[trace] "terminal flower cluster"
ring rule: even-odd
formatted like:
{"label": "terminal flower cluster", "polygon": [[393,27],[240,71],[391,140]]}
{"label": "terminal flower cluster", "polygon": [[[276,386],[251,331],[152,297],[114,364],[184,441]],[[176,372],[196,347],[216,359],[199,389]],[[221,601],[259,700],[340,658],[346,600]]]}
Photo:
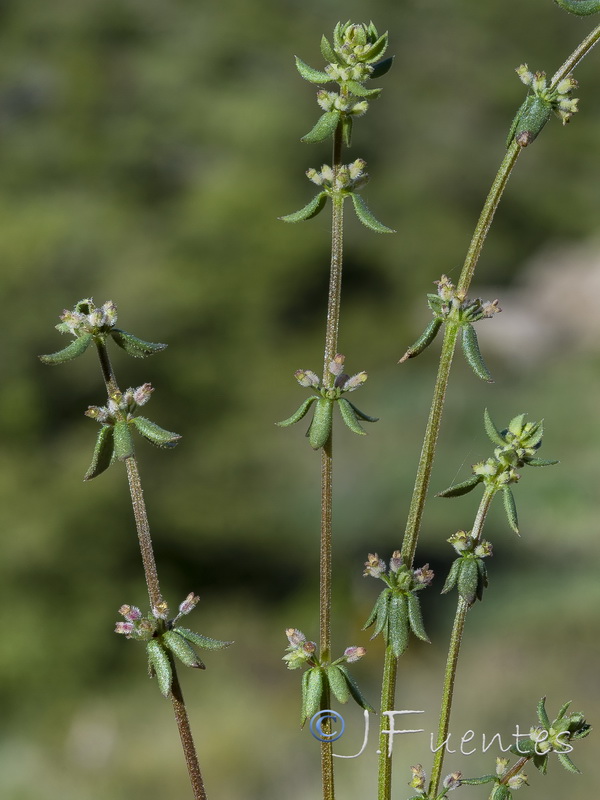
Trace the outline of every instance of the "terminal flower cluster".
{"label": "terminal flower cluster", "polygon": [[84,353],[92,342],[103,345],[109,336],[120,347],[133,357],[143,358],[165,349],[167,344],[147,342],[127,332],[115,327],[117,320],[117,307],[112,301],[107,301],[101,307],[96,307],[91,297],[79,301],[72,310],[65,310],[60,316],[61,322],[55,326],[60,333],[73,335],[75,339],[66,347],[54,353],[39,357],[46,364],[58,364],[71,360]]}
{"label": "terminal flower cluster", "polygon": [[499,491],[503,492],[505,508],[510,527],[518,534],[518,521],[515,503],[510,484],[518,482],[521,478],[516,469],[525,466],[543,466],[556,465],[558,461],[538,458],[536,454],[542,443],[543,431],[543,421],[535,422],[526,422],[526,414],[520,414],[511,420],[507,429],[499,431],[494,424],[486,408],[484,415],[485,430],[492,442],[497,445],[493,457],[473,465],[473,476],[438,493],[438,497],[457,497],[472,491],[478,484],[483,483],[487,492],[494,494]]}

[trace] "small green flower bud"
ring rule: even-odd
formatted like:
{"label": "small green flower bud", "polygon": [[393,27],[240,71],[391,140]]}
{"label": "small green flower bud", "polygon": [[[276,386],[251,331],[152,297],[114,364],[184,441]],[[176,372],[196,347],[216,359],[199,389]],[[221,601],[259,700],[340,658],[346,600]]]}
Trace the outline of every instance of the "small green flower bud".
{"label": "small green flower bud", "polygon": [[360,116],[364,115],[367,111],[369,106],[368,101],[362,100],[351,105],[348,112],[355,116]]}
{"label": "small green flower bud", "polygon": [[339,96],[337,93],[325,90],[319,90],[317,93],[317,102],[320,107],[326,112],[330,112],[334,109],[335,103]]}
{"label": "small green flower bud", "polygon": [[526,775],[521,772],[509,778],[506,785],[511,789],[519,789],[522,785],[527,784],[528,786],[528,780]]}
{"label": "small green flower bud", "polygon": [[341,387],[343,392],[349,392],[354,391],[360,387],[361,385],[365,383],[368,377],[366,372],[363,371],[352,376],[347,378]]}
{"label": "small green flower bud", "polygon": [[497,757],[496,760],[496,774],[498,777],[502,777],[506,771],[509,763],[509,759],[505,758]]}
{"label": "small green flower bud", "polygon": [[416,766],[411,766],[412,778],[408,785],[413,788],[419,791],[424,791],[426,787],[426,774],[421,764],[414,765]]}
{"label": "small green flower bud", "polygon": [[313,168],[309,168],[306,172],[307,178],[317,185],[322,185],[324,181],[323,175]]}
{"label": "small green flower bud", "polygon": [[493,548],[491,543],[483,539],[474,549],[474,554],[479,558],[484,558],[489,557],[493,555]]}
{"label": "small green flower bud", "polygon": [[464,552],[468,552],[472,551],[473,541],[469,531],[460,530],[450,536],[447,540],[453,547],[460,556]]}

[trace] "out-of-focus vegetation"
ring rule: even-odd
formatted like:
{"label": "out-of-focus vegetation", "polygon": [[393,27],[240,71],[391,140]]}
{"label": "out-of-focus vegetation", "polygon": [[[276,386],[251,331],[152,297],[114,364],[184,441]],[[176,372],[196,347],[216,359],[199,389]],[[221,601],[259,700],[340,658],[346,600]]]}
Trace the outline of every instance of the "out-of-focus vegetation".
{"label": "out-of-focus vegetation", "polygon": [[[372,182],[364,193],[374,213],[399,233],[379,238],[349,218],[340,344],[350,370],[370,372],[362,406],[382,419],[362,442],[340,430],[336,451],[335,635],[338,648],[367,642],[360,630],[376,592],[360,575],[367,551],[388,555],[399,545],[433,382],[436,348],[400,368],[395,363],[428,317],[423,295],[443,272],[455,277],[524,90],[513,70],[522,62],[552,73],[591,27],[545,0],[384,2],[268,0],[198,3],[187,0],[3,0],[0,4],[0,260],[3,318],[3,378],[0,392],[2,548],[0,584],[4,631],[0,648],[0,795],[7,800],[61,800],[186,797],[187,781],[170,708],[144,674],[143,650],[111,633],[121,603],[145,604],[145,590],[125,480],[120,466],[83,485],[97,430],[82,411],[105,400],[93,353],[62,367],[44,368],[35,357],[67,344],[53,328],[62,309],[84,297],[117,302],[121,326],[148,340],[169,342],[169,350],[143,363],[113,354],[122,387],[152,381],[151,418],[185,437],[173,453],[138,447],[164,593],[174,607],[191,589],[202,595],[194,626],[207,635],[236,640],[235,648],[206,656],[208,671],[183,677],[210,797],[237,800],[316,797],[318,747],[307,732],[298,730],[299,681],[281,662],[288,625],[317,635],[318,458],[296,429],[283,431],[273,426],[300,402],[293,370],[320,367],[328,262],[327,218],[292,227],[276,220],[310,199],[304,169],[329,161],[327,148],[299,143],[318,115],[313,90],[294,70],[293,53],[319,68],[318,40],[342,17],[374,22],[389,34],[396,60],[369,115],[357,123],[352,155],[366,158]],[[536,701],[545,693],[552,712],[570,697],[593,718],[598,716],[598,477],[600,365],[597,312],[588,298],[600,271],[598,166],[600,151],[600,53],[592,53],[577,72],[582,110],[566,130],[553,121],[518,164],[482,258],[473,292],[499,297],[503,313],[481,338],[497,384],[483,386],[457,358],[432,486],[441,489],[489,452],[481,418],[486,404],[499,425],[521,411],[546,419],[546,455],[562,459],[559,468],[529,472],[515,491],[523,534],[518,542],[496,508],[485,536],[495,544],[490,591],[469,620],[452,730],[510,734],[533,723]],[[418,562],[430,561],[439,575],[424,609],[434,646],[415,644],[402,662],[398,707],[425,709],[422,728],[435,730],[443,655],[454,601],[436,595],[452,555],[446,536],[471,523],[476,502],[431,500]],[[532,776],[531,798],[588,798],[596,785],[593,735],[574,757],[586,774],[572,778],[554,763],[549,780]],[[350,799],[374,793],[374,739],[367,755],[338,764],[341,790]],[[427,734],[413,737],[396,763],[397,796],[403,796],[410,763],[429,763]],[[372,701],[377,700],[381,650],[377,642],[356,671]],[[447,761],[467,775],[490,771],[497,750],[482,754]],[[338,752],[357,752],[362,736],[362,716],[348,712],[356,726]],[[539,316],[537,291],[544,293],[546,314]]]}

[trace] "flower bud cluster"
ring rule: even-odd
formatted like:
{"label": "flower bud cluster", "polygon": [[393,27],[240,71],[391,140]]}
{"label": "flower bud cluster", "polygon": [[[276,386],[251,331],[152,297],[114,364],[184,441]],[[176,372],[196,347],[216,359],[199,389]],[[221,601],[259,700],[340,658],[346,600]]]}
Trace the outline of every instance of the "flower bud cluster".
{"label": "flower bud cluster", "polygon": [[[528,784],[528,780],[526,775],[521,771],[510,777],[505,781],[502,781],[508,788],[513,790],[521,788],[524,784]],[[497,757],[496,762],[496,774],[498,778],[502,779],[508,771],[509,759]]]}
{"label": "flower bud cluster", "polygon": [[420,796],[426,796],[426,774],[422,765],[418,764],[410,767],[412,774],[412,778],[408,785],[419,793]]}
{"label": "flower bud cluster", "polygon": [[322,165],[320,172],[311,167],[306,173],[307,177],[314,183],[319,186],[323,186],[326,191],[330,194],[336,193],[351,192],[365,185],[369,178],[368,174],[364,171],[367,163],[362,159],[359,158],[350,164],[340,166],[335,175],[333,168],[327,165]]}
{"label": "flower bud cluster", "polygon": [[121,606],[119,610],[125,621],[118,621],[115,626],[115,632],[126,636],[126,638],[147,641],[166,628],[171,629],[182,616],[190,613],[200,600],[192,591],[179,606],[179,612],[173,620],[167,623],[169,610],[166,601],[161,601],[145,618],[140,609],[134,606],[126,605]]}
{"label": "flower bud cluster", "polygon": [[146,404],[149,400],[151,395],[154,390],[150,383],[146,383],[134,389],[129,387],[125,392],[117,392],[108,398],[107,405],[103,407],[93,406],[88,407],[85,415],[103,424],[113,424],[118,421],[127,420],[131,420],[137,408]]}
{"label": "flower bud cluster", "polygon": [[333,388],[329,388],[323,385],[317,375],[312,370],[297,370],[294,374],[299,384],[305,388],[313,388],[320,392],[322,396],[332,400],[336,400],[344,393],[355,391],[366,382],[368,376],[366,372],[362,371],[350,377],[343,369],[345,358],[343,354],[337,354],[334,359],[328,366],[329,373],[335,377]]}
{"label": "flower bud cluster", "polygon": [[433,282],[438,286],[437,294],[428,294],[428,304],[436,317],[446,319],[452,316],[462,322],[474,322],[484,318],[490,318],[501,311],[497,300],[489,301],[484,301],[479,298],[468,299],[463,292],[459,292],[454,285],[446,275],[442,275],[441,280]]}
{"label": "flower bud cluster", "polygon": [[352,95],[344,94],[339,94],[333,91],[319,90],[317,93],[317,104],[326,112],[337,111],[354,116],[362,116],[368,111],[368,101],[364,100],[359,100]]}
{"label": "flower bud cluster", "polygon": [[307,641],[305,635],[297,629],[291,628],[286,630],[286,634],[289,644],[286,650],[287,654],[282,658],[287,664],[287,668],[291,670],[300,668],[307,663],[311,666],[315,665],[314,657],[317,647],[315,642]]}
{"label": "flower bud cluster", "polygon": [[91,333],[95,335],[108,332],[114,327],[117,321],[117,307],[112,301],[107,301],[100,307],[95,306],[92,299],[88,298],[78,302],[73,310],[64,310],[60,316],[61,322],[55,326],[62,333],[68,333],[78,336]]}
{"label": "flower bud cluster", "polygon": [[530,88],[535,96],[551,107],[565,125],[578,110],[578,99],[571,96],[572,91],[579,85],[571,74],[552,87],[548,86],[545,72],[538,71],[534,73],[529,70],[527,64],[522,64],[516,70],[521,81]]}
{"label": "flower bud cluster", "polygon": [[484,539],[479,541],[473,536],[471,531],[460,530],[450,536],[447,541],[453,546],[458,555],[472,554],[478,558],[484,558],[492,556],[493,552],[492,544]]}
{"label": "flower bud cluster", "polygon": [[373,24],[366,25],[348,22],[344,24],[337,24],[333,35],[333,47],[336,54],[343,62],[349,65],[354,65],[372,61],[374,52],[376,52],[376,57],[380,57],[387,46],[387,33],[380,38]]}
{"label": "flower bud cluster", "polygon": [[415,591],[426,587],[433,581],[434,575],[428,564],[411,571],[404,565],[400,550],[393,551],[389,564],[389,571],[384,561],[375,553],[369,553],[363,575],[381,579],[392,588],[397,588],[403,591]]}

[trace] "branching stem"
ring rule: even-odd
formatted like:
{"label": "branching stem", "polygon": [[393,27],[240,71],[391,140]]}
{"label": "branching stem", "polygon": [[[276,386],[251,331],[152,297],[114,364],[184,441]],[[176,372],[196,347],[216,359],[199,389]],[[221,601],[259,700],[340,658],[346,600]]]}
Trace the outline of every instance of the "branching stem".
{"label": "branching stem", "polygon": [[[461,596],[458,602],[457,609],[452,630],[444,678],[440,715],[436,745],[437,749],[434,758],[428,795],[429,798],[436,798],[445,754],[450,718],[457,667],[466,616],[470,606]],[[495,493],[495,489],[486,489],[479,506],[471,534],[475,539],[480,540],[486,517],[493,497]]]}

